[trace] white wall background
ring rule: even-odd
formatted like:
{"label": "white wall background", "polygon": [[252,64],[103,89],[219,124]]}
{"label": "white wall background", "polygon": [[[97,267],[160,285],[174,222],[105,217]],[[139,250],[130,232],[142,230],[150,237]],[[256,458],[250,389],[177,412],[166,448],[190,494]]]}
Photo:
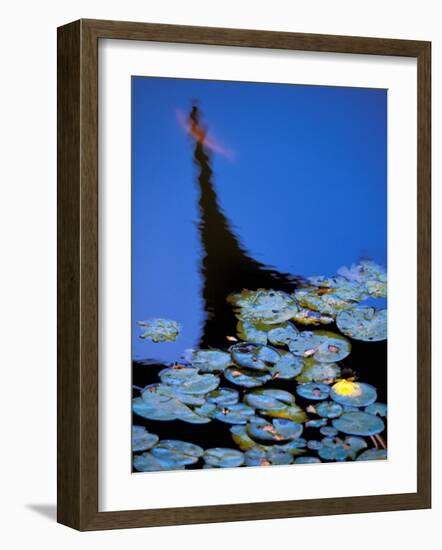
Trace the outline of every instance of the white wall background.
{"label": "white wall background", "polygon": [[53,549],[96,548],[99,544],[110,550],[132,545],[147,545],[151,548],[218,549],[243,544],[259,549],[270,549],[274,544],[309,548],[325,543],[331,550],[347,545],[362,550],[375,547],[408,549],[441,539],[439,523],[442,518],[441,469],[441,400],[437,389],[441,387],[441,286],[434,284],[434,505],[433,510],[320,518],[297,519],[79,534],[55,523],[56,297],[56,27],[81,17],[291,31],[431,40],[433,44],[433,190],[434,281],[441,279],[441,210],[442,88],[442,46],[440,2],[436,0],[374,0],[362,3],[349,0],[273,0],[269,2],[254,0],[164,0],[156,3],[131,0],[78,0],[71,2],[17,0],[2,7],[0,133],[1,144],[0,211],[1,264],[0,275],[0,352],[1,356],[0,405],[2,409],[0,506],[2,521],[0,536],[8,549],[26,547]]}

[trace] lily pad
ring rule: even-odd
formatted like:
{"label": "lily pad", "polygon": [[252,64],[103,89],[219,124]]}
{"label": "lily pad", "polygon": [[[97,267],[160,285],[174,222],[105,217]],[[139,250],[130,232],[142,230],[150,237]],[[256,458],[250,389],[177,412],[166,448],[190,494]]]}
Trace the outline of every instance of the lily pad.
{"label": "lily pad", "polygon": [[271,375],[267,372],[260,372],[255,370],[243,368],[235,367],[229,367],[224,371],[224,375],[226,379],[234,384],[248,388],[252,388],[261,386],[271,379]]}
{"label": "lily pad", "polygon": [[202,448],[194,444],[178,440],[163,440],[155,446],[151,451],[151,455],[163,463],[171,463],[177,466],[183,466],[193,464],[197,462],[199,458],[203,455],[204,451]]}
{"label": "lily pad", "polygon": [[330,393],[330,397],[336,402],[342,405],[349,405],[359,407],[367,406],[375,402],[377,398],[377,390],[371,385],[364,383],[355,382],[347,380],[341,380],[332,386]]}
{"label": "lily pad", "polygon": [[306,456],[299,456],[301,457],[297,457],[294,461],[295,464],[312,464],[321,463],[321,461],[320,459],[316,457]]}
{"label": "lily pad", "polygon": [[229,353],[218,350],[199,350],[193,352],[190,359],[192,365],[202,372],[216,372],[223,371],[232,364],[231,358]]}
{"label": "lily pad", "polygon": [[319,456],[323,459],[333,461],[344,461],[348,458],[354,459],[357,453],[368,446],[362,438],[356,437],[348,437],[343,440],[337,437],[325,437],[322,441],[322,445],[318,452]]}
{"label": "lily pad", "polygon": [[213,374],[199,374],[198,369],[182,367],[178,368],[172,367],[161,370],[159,374],[160,379],[163,383],[174,386],[179,386],[179,390],[184,393],[196,395],[205,394],[215,389],[219,385],[220,381],[219,377]]}
{"label": "lily pad", "polygon": [[280,346],[284,345],[288,345],[291,341],[297,338],[300,332],[292,323],[286,323],[282,325],[271,329],[268,333],[268,339],[272,344]]}
{"label": "lily pad", "polygon": [[323,363],[333,363],[341,360],[348,356],[351,350],[350,342],[343,336],[327,331],[304,331],[299,333],[297,338],[290,341],[289,346],[290,351],[296,355],[306,358],[311,357],[318,362]]}
{"label": "lily pad", "polygon": [[259,414],[274,418],[278,418],[290,420],[297,423],[302,423],[306,421],[307,417],[306,412],[300,407],[294,404],[281,409],[274,409],[262,410]]}
{"label": "lily pad", "polygon": [[[235,425],[230,428],[233,441],[235,442],[242,451],[246,451],[257,446],[257,444],[254,440],[250,438],[244,425]],[[262,447],[258,445],[259,449]]]}
{"label": "lily pad", "polygon": [[277,378],[280,379],[292,379],[299,375],[304,368],[304,364],[301,358],[296,356],[289,352],[282,354],[280,358],[274,366],[270,370],[273,379]]}
{"label": "lily pad", "polygon": [[326,384],[318,382],[319,383],[315,383],[311,383],[299,384],[296,389],[296,392],[302,397],[306,399],[313,400],[321,400],[325,399],[329,396],[330,390],[329,386]]}
{"label": "lily pad", "polygon": [[207,401],[214,404],[218,406],[226,406],[236,404],[239,400],[239,395],[238,391],[231,388],[225,388],[221,387],[215,390],[214,390],[207,395]]}
{"label": "lily pad", "polygon": [[215,448],[207,449],[204,453],[203,457],[206,465],[213,467],[222,468],[230,468],[237,467],[243,465],[244,461],[244,454],[240,451],[234,449],[217,447]]}
{"label": "lily pad", "polygon": [[291,464],[293,461],[293,456],[289,453],[273,448],[266,450],[255,447],[245,452],[245,465],[248,466],[283,465]]}
{"label": "lily pad", "polygon": [[319,416],[326,418],[335,418],[340,416],[343,412],[342,406],[338,403],[334,403],[330,401],[321,401],[316,407],[316,411]]}
{"label": "lily pad", "polygon": [[267,344],[268,338],[268,334],[267,330],[262,330],[256,325],[248,321],[240,321],[237,325],[237,331],[238,337],[244,341],[250,342],[254,343]]}
{"label": "lily pad", "polygon": [[186,405],[174,397],[166,395],[161,391],[161,385],[157,384],[149,387],[143,391],[141,398],[135,398],[132,403],[133,411],[140,416],[152,420],[169,421],[179,419],[191,423],[205,423],[210,422],[210,418],[199,415],[194,412]]}
{"label": "lily pad", "polygon": [[132,451],[136,452],[139,451],[145,451],[150,449],[159,441],[159,437],[156,435],[148,432],[145,427],[141,426],[133,425],[132,428]]}
{"label": "lily pad", "polygon": [[360,411],[345,413],[340,417],[332,421],[334,427],[340,431],[346,434],[364,436],[370,436],[382,432],[384,429],[384,422],[379,417],[363,412]]}
{"label": "lily pad", "polygon": [[298,309],[295,301],[293,297],[281,291],[259,289],[255,291],[244,290],[239,294],[229,296],[228,301],[236,307],[236,312],[239,319],[253,323],[278,324],[291,319]]}
{"label": "lily pad", "polygon": [[387,274],[385,268],[370,260],[361,260],[357,265],[353,264],[350,268],[342,267],[338,270],[338,274],[348,280],[365,287],[370,296],[375,297],[387,297]]}
{"label": "lily pad", "polygon": [[175,341],[181,330],[181,324],[176,321],[163,319],[154,319],[150,320],[137,322],[137,325],[141,327],[142,332],[139,338],[148,339],[155,343],[171,341]]}
{"label": "lily pad", "polygon": [[308,420],[305,424],[306,428],[321,428],[321,427],[326,425],[327,423],[327,419],[323,418],[318,418],[320,419],[314,419]]}
{"label": "lily pad", "polygon": [[276,443],[284,441],[287,441],[298,438],[302,434],[303,426],[290,420],[284,419],[274,419],[271,423],[263,419],[257,418],[249,422],[246,428],[248,434],[252,439],[269,443]]}
{"label": "lily pad", "polygon": [[250,343],[239,343],[230,348],[231,357],[238,366],[254,370],[266,371],[278,362],[280,358],[280,354],[275,350],[267,346]]}
{"label": "lily pad", "polygon": [[387,309],[380,310],[372,307],[364,306],[358,306],[342,312],[337,316],[336,321],[337,326],[342,333],[354,339],[368,342],[385,340],[387,337]]}
{"label": "lily pad", "polygon": [[320,428],[320,433],[325,436],[329,437],[333,437],[337,435],[338,432],[334,427],[330,426],[324,426]]}
{"label": "lily pad", "polygon": [[339,311],[344,310],[350,307],[356,302],[363,300],[367,295],[366,287],[350,282],[343,278],[335,278],[335,279],[327,281],[328,285],[312,286],[308,288],[302,288],[295,291],[295,298],[300,306],[320,313],[325,316],[329,316],[334,317]]}
{"label": "lily pad", "polygon": [[133,465],[136,470],[140,472],[165,471],[163,470],[184,470],[186,466],[180,463],[176,463],[172,460],[163,460],[163,459],[154,457],[149,451],[145,453],[139,454],[134,455],[133,460]]}
{"label": "lily pad", "polygon": [[294,396],[285,390],[273,389],[261,389],[245,394],[244,401],[252,407],[263,410],[280,410],[284,409],[289,405],[294,404],[295,400]]}
{"label": "lily pad", "polygon": [[334,363],[319,363],[312,358],[304,359],[304,367],[301,373],[296,378],[297,381],[302,383],[313,382],[318,382],[331,383],[342,374],[339,366]]}
{"label": "lily pad", "polygon": [[382,417],[386,417],[387,415],[387,405],[383,403],[375,402],[365,408],[365,412],[369,413],[370,414]]}
{"label": "lily pad", "polygon": [[238,404],[227,405],[229,406],[218,407],[213,414],[213,418],[228,424],[246,424],[249,419],[253,416],[255,412],[254,409],[242,403],[236,403]]}
{"label": "lily pad", "polygon": [[388,458],[388,454],[387,449],[368,449],[360,454],[356,459],[357,461],[374,460],[385,460]]}
{"label": "lily pad", "polygon": [[334,317],[323,313],[306,308],[301,307],[298,312],[294,315],[293,320],[299,324],[306,325],[312,325],[314,326],[330,324],[334,321]]}

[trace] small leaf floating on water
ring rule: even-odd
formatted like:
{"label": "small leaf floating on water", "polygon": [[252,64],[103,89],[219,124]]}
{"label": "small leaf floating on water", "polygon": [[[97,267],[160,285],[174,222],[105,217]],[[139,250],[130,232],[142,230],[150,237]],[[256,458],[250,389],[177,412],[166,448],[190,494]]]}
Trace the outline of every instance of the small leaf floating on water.
{"label": "small leaf floating on water", "polygon": [[244,454],[240,451],[234,449],[228,448],[222,448],[219,447],[215,448],[207,449],[204,453],[203,458],[205,462],[208,466],[220,468],[231,468],[235,467],[242,466],[244,462]]}
{"label": "small leaf floating on water", "polygon": [[325,399],[329,396],[330,390],[328,385],[320,382],[316,383],[312,382],[308,382],[310,383],[298,384],[296,391],[300,396],[306,399],[315,400],[321,400]]}
{"label": "small leaf floating on water", "polygon": [[363,412],[359,411],[357,412],[353,412],[345,413],[340,417],[332,421],[333,426],[339,431],[349,435],[368,436],[380,433],[384,430],[385,426],[383,421],[379,417]]}
{"label": "small leaf floating on water", "polygon": [[141,426],[133,425],[132,428],[132,451],[136,452],[141,451],[145,451],[150,449],[159,441],[159,437],[156,435],[148,432],[145,427]]}
{"label": "small leaf floating on water", "polygon": [[141,327],[142,332],[139,338],[146,339],[150,339],[152,342],[157,343],[171,341],[175,341],[181,330],[181,324],[176,321],[163,319],[154,319],[150,320],[137,322],[137,325]]}
{"label": "small leaf floating on water", "polygon": [[337,317],[336,322],[338,329],[344,334],[356,340],[371,342],[381,341],[387,339],[387,309],[380,310],[372,307],[364,306],[358,306],[340,313]]}
{"label": "small leaf floating on water", "polygon": [[296,313],[298,309],[295,298],[281,291],[259,289],[255,291],[244,290],[239,294],[233,294],[228,297],[228,301],[235,306],[238,318],[243,321],[248,321],[252,323],[278,324],[291,319]]}
{"label": "small leaf floating on water", "polygon": [[388,454],[387,449],[367,449],[367,450],[361,453],[356,459],[357,461],[372,460],[386,460]]}

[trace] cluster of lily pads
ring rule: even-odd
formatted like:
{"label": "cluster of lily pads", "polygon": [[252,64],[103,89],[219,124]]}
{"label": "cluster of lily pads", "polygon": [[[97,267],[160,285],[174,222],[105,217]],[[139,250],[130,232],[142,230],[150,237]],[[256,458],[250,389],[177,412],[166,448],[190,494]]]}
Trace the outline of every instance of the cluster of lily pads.
{"label": "cluster of lily pads", "polygon": [[[342,362],[351,352],[351,340],[370,342],[385,340],[387,336],[387,311],[360,304],[368,297],[386,297],[387,277],[384,269],[372,261],[364,260],[348,268],[341,268],[335,277],[311,277],[292,294],[270,289],[246,290],[228,297],[228,302],[234,306],[238,322],[236,336],[228,335],[233,344],[227,349],[187,350],[184,360],[167,366],[159,372],[159,381],[140,389],[140,395],[133,399],[133,412],[146,420],[161,421],[177,420],[191,424],[224,423],[229,426],[233,447],[204,449],[192,443],[172,439],[161,440],[141,426],[133,425],[133,464],[136,471],[150,471],[184,469],[189,465],[214,468],[355,460],[385,459],[387,455],[386,445],[381,435],[385,429],[386,405],[377,401],[377,390],[372,385],[342,376]],[[156,342],[175,340],[181,328],[179,323],[162,319],[141,322],[142,336]],[[290,391],[270,387],[275,379],[288,381],[294,390]],[[333,323],[337,332],[317,327]]]}

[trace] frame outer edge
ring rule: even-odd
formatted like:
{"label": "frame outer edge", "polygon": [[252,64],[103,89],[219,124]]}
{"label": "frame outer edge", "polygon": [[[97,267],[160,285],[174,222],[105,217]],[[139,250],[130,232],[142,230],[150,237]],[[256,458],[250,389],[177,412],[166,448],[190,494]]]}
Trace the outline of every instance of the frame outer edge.
{"label": "frame outer edge", "polygon": [[[58,192],[57,228],[58,232],[58,400],[57,411],[58,459],[58,500],[57,517],[59,522],[82,531],[108,529],[291,517],[430,508],[431,504],[430,395],[430,177],[431,99],[430,92],[430,42],[226,29],[94,20],[83,19],[58,28],[58,158],[57,162]],[[400,55],[418,58],[418,277],[419,292],[418,315],[429,323],[420,322],[418,330],[418,416],[427,420],[418,428],[418,493],[344,498],[199,507],[106,512],[98,512],[98,154],[98,42],[101,38],[226,45],[381,55]]]}
{"label": "frame outer edge", "polygon": [[431,351],[431,42],[424,42],[417,60],[418,80],[418,185],[417,199],[418,219],[418,248],[417,252],[418,268],[418,384],[417,390],[418,408],[418,471],[417,476],[418,492],[424,508],[431,508]]}
{"label": "frame outer edge", "polygon": [[81,465],[79,438],[80,431],[79,421],[81,408],[80,391],[80,374],[79,335],[80,311],[79,303],[80,281],[80,265],[79,248],[80,228],[79,205],[80,151],[80,22],[74,22],[57,29],[57,72],[58,76],[57,93],[57,276],[57,521],[66,525],[78,528],[80,519],[81,495],[80,479]]}

